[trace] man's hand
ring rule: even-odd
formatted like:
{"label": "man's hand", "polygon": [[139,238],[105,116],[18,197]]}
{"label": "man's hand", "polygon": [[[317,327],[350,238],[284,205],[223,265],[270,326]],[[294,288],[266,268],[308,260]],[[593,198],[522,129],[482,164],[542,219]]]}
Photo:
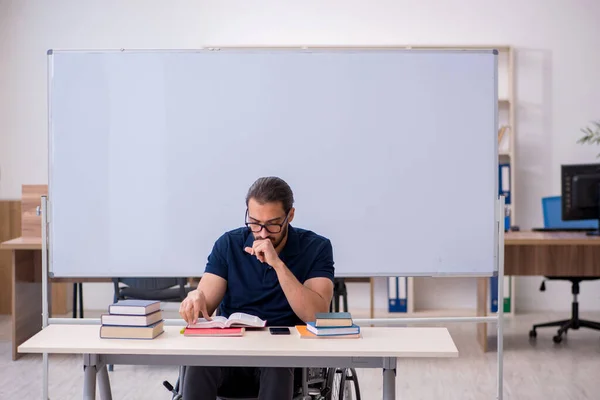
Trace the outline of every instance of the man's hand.
{"label": "man's hand", "polygon": [[180,307],[179,312],[183,319],[189,324],[195,324],[197,321],[200,312],[202,312],[203,317],[208,320],[211,320],[207,310],[207,305],[205,296],[203,292],[199,290],[195,290],[188,293],[188,295],[181,304]]}
{"label": "man's hand", "polygon": [[280,259],[270,239],[261,239],[259,240],[255,240],[252,247],[246,247],[245,250],[248,253],[257,257],[260,262],[266,263],[272,267],[276,267],[280,260]]}

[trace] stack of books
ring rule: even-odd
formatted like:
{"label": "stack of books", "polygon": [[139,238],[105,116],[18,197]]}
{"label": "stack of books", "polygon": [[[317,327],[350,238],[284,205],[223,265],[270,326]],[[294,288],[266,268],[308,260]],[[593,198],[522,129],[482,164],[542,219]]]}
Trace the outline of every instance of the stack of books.
{"label": "stack of books", "polygon": [[347,312],[339,312],[335,313],[317,313],[315,322],[308,322],[306,326],[298,326],[296,327],[302,338],[360,338],[360,327],[354,323],[351,314]]}
{"label": "stack of books", "polygon": [[125,339],[153,339],[164,332],[164,323],[160,307],[161,305],[160,301],[150,300],[123,300],[109,306],[108,313],[101,316],[100,338]]}

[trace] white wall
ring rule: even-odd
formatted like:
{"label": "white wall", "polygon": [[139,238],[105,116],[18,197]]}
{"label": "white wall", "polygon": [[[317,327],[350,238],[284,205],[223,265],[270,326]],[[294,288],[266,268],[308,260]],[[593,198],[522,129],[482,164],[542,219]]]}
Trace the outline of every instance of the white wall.
{"label": "white wall", "polygon": [[[396,1],[321,1],[284,2],[275,0],[259,2],[234,1],[222,2],[106,1],[98,2],[1,0],[0,5],[0,199],[19,199],[21,183],[46,183],[47,162],[46,49],[53,48],[189,48],[213,45],[352,45],[457,44],[507,44],[517,47],[517,180],[518,223],[524,229],[541,225],[540,197],[560,194],[559,168],[561,163],[596,161],[595,156],[600,149],[578,145],[579,129],[593,119],[600,119],[600,23],[600,2],[593,0],[531,0],[526,2],[514,0]],[[545,293],[538,292],[540,278],[518,278],[517,295],[518,310],[556,309],[569,310],[570,291],[567,283],[550,283]],[[456,287],[445,283],[421,285],[419,291],[428,307],[474,307],[474,282],[463,282]],[[103,309],[111,297],[111,287],[91,284],[86,286],[86,306]],[[600,283],[589,283],[582,286],[581,310],[600,309]],[[353,285],[351,291],[353,305],[366,307],[368,285]],[[377,305],[385,309],[385,284],[378,282]],[[437,305],[428,295],[440,290],[445,293]]]}

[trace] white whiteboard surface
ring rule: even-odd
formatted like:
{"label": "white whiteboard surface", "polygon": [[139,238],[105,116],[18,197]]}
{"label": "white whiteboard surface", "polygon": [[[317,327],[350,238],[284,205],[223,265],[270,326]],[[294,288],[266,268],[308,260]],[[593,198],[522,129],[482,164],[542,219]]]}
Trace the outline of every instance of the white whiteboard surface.
{"label": "white whiteboard surface", "polygon": [[337,276],[493,275],[496,270],[497,237],[496,210],[498,171],[497,148],[497,55],[492,51],[351,50],[206,50],[190,51],[49,51],[49,223],[50,272],[58,277],[200,276],[215,240],[226,231],[243,226],[247,188],[260,176],[274,175],[286,179],[295,193],[296,217],[292,225],[312,230],[331,239]]}

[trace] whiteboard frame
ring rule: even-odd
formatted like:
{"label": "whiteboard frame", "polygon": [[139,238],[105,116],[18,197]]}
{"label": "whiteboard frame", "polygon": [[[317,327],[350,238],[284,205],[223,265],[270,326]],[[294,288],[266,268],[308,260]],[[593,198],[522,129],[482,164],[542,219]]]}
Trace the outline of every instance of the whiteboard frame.
{"label": "whiteboard frame", "polygon": [[[503,328],[504,322],[503,307],[499,307],[496,316],[468,317],[445,317],[362,319],[356,319],[355,322],[360,325],[388,325],[402,326],[413,323],[435,324],[452,322],[461,323],[497,323],[497,383],[495,399],[503,400]],[[51,212],[51,189],[49,184],[48,196],[42,196],[42,230],[44,237],[42,243],[42,290],[43,330],[50,324],[91,324],[99,326],[101,322],[99,318],[85,318],[81,319],[61,318],[49,318],[48,307],[48,301],[49,277],[52,277],[51,238],[50,220]],[[495,270],[491,276],[498,276],[498,293],[503,293],[504,263],[504,231],[505,199],[500,195],[495,204],[496,215],[495,243]],[[410,49],[410,47],[313,47],[309,49],[336,49],[379,50],[386,49],[395,50]],[[49,372],[48,355],[43,353],[43,393],[47,398],[48,388],[48,376]],[[50,101],[48,101],[49,121],[48,128],[48,146],[49,150],[48,165],[49,178],[51,173],[51,132],[52,126]],[[54,50],[48,50],[48,85],[49,91],[51,86],[52,67],[51,58]],[[494,102],[496,126],[498,122],[497,81],[499,76],[496,72],[495,96],[497,101]],[[185,326],[184,320],[166,319],[164,323],[168,325]],[[495,149],[496,157],[494,161],[497,171],[498,159],[498,146],[495,140]],[[286,47],[282,49],[296,50],[308,50],[308,47]],[[200,50],[219,51],[220,47],[207,47]],[[281,49],[280,47],[253,47],[253,49]],[[498,193],[498,175],[494,173],[495,179],[496,193]],[[171,50],[175,51],[190,51],[195,52],[199,50]],[[451,49],[442,51],[464,51]],[[425,49],[429,51],[437,51],[434,49]],[[496,71],[498,61],[496,56]],[[48,100],[50,99],[50,92],[48,92]],[[497,50],[490,50],[497,54]]]}
{"label": "whiteboard frame", "polygon": [[[456,54],[460,53],[483,54],[494,54],[494,92],[492,102],[494,117],[494,129],[497,129],[499,119],[498,112],[498,50],[493,48],[488,49],[478,48],[466,48],[462,49],[452,48],[412,48],[408,46],[272,46],[208,46],[195,49],[74,49],[51,49],[47,51],[48,73],[48,173],[48,212],[47,216],[50,226],[48,232],[49,276],[54,277],[52,250],[52,219],[53,213],[52,196],[53,134],[51,94],[53,72],[53,54],[60,53],[152,53],[159,51],[165,53],[197,53],[219,51],[224,50],[244,53],[259,52],[304,52],[308,53],[325,52],[362,52],[375,51],[379,52],[434,53]],[[387,273],[374,273],[368,272],[347,274],[343,272],[335,276],[341,278],[387,277],[394,276],[417,277],[489,277],[498,276],[499,272],[498,261],[499,256],[498,246],[494,246],[494,270],[488,273],[475,272],[471,273],[445,273],[409,272],[391,275]],[[498,156],[498,143],[494,140],[493,170],[495,193],[499,192],[499,178],[497,173],[499,161]],[[498,243],[500,239],[495,229],[494,234],[494,242]],[[85,277],[107,277],[104,275],[85,275]],[[494,215],[499,215],[500,210],[496,209]],[[74,275],[63,275],[68,278]],[[160,277],[170,277],[165,274]],[[136,278],[141,274],[135,274]],[[176,274],[172,277],[180,276]]]}

